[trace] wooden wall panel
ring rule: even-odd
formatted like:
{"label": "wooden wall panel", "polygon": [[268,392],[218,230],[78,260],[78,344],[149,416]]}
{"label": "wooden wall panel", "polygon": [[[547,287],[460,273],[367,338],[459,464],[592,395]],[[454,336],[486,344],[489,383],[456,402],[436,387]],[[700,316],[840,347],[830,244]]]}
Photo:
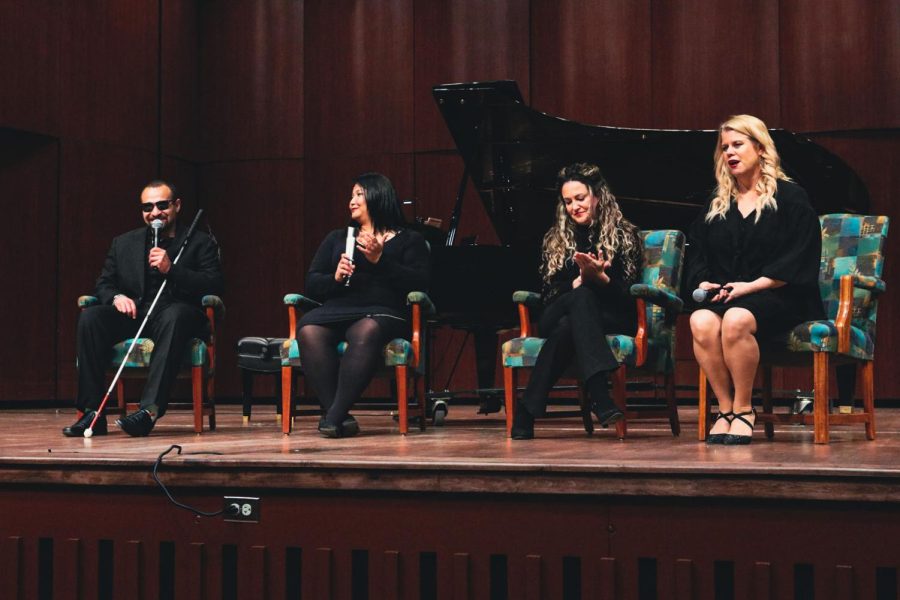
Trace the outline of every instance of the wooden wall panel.
{"label": "wooden wall panel", "polygon": [[162,44],[160,70],[161,111],[159,117],[159,125],[161,130],[160,151],[162,155],[171,155],[190,160],[198,160],[200,151],[199,135],[199,100],[200,76],[198,56],[200,49],[199,24],[199,4],[194,0],[160,0],[163,12],[161,26]]}
{"label": "wooden wall panel", "polygon": [[143,225],[139,204],[141,191],[145,183],[156,175],[156,154],[151,152],[82,141],[62,140],[61,145],[59,199],[58,278],[57,296],[58,344],[57,360],[59,381],[57,399],[68,400],[75,397],[75,333],[78,314],[77,296],[91,293],[113,237]]}
{"label": "wooden wall panel", "polygon": [[[263,2],[243,0],[232,2],[202,2],[200,14],[201,131],[206,158],[210,160],[282,158],[298,158],[303,156],[303,93],[304,3],[296,0],[274,0]],[[347,38],[342,35],[333,38],[343,41]]]}
{"label": "wooden wall panel", "polygon": [[455,145],[431,94],[432,87],[439,83],[511,79],[517,81],[527,104],[529,97],[529,0],[459,0],[452,2],[434,2],[430,0],[414,0],[415,35],[414,60],[415,149],[419,150],[454,149]]}
{"label": "wooden wall panel", "polygon": [[305,123],[305,152],[310,157],[358,156],[411,151],[413,143],[413,0],[386,0],[375,2],[356,0],[336,0],[328,2],[308,2],[305,14],[305,105],[307,113],[316,116]]}
{"label": "wooden wall panel", "polygon": [[900,28],[900,4],[894,0],[863,0],[855,2],[836,0],[800,0],[780,3],[780,36],[782,84],[781,106],[784,126],[797,131],[824,131],[861,128],[900,127]]}
{"label": "wooden wall panel", "polygon": [[200,183],[206,216],[221,246],[223,266],[226,281],[224,299],[227,310],[227,318],[220,331],[218,341],[220,349],[217,377],[217,394],[221,397],[238,397],[240,393],[240,379],[236,365],[236,342],[244,336],[286,337],[288,332],[287,312],[282,302],[285,292],[302,291],[298,286],[308,262],[304,254],[303,226],[306,215],[315,212],[303,202],[304,162],[299,160],[286,161],[249,161],[204,165],[200,170]]}
{"label": "wooden wall panel", "polygon": [[158,147],[158,76],[159,72],[158,3],[135,0],[96,0],[92,2],[69,1],[60,9],[63,21],[60,50],[62,131],[64,137],[110,143],[156,151]]}
{"label": "wooden wall panel", "polygon": [[58,142],[49,138],[0,132],[0,186],[8,202],[7,225],[0,239],[0,254],[5,257],[4,277],[8,296],[0,313],[0,328],[7,343],[0,346],[0,400],[49,399],[55,395],[56,369],[54,357],[57,341],[56,305],[57,285],[55,240],[58,226],[57,204]]}
{"label": "wooden wall panel", "polygon": [[778,0],[750,0],[740,4],[699,0],[652,0],[652,76],[653,80],[652,127],[684,129],[713,129],[731,114],[748,113],[763,119],[771,128],[780,126],[779,102],[778,23]]}
{"label": "wooden wall panel", "polygon": [[43,134],[57,135],[59,127],[59,51],[60,13],[53,0],[36,0],[32,2],[23,2],[15,0],[1,0],[0,5],[0,81],[4,90],[0,94],[0,125]]}
{"label": "wooden wall panel", "polygon": [[585,123],[631,127],[649,127],[651,123],[651,0],[606,0],[599,2],[584,0],[532,0],[531,35],[533,107],[550,114]]}

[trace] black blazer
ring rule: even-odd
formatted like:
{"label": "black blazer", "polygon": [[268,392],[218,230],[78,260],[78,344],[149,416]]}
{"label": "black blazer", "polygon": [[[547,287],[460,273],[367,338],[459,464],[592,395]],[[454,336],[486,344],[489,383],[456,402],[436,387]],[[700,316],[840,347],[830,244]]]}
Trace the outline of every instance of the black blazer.
{"label": "black blazer", "polygon": [[[221,295],[224,289],[224,280],[221,269],[218,247],[214,240],[205,232],[195,231],[177,264],[173,265],[166,277],[168,291],[175,300],[199,306],[203,296],[208,294]],[[102,304],[110,304],[116,295],[123,294],[134,300],[139,307],[145,300],[149,302],[152,298],[144,298],[147,227],[141,227],[114,238],[107,254],[101,274],[96,283],[95,294]],[[187,232],[187,226],[178,226],[174,240],[167,251],[171,260],[174,260]]]}

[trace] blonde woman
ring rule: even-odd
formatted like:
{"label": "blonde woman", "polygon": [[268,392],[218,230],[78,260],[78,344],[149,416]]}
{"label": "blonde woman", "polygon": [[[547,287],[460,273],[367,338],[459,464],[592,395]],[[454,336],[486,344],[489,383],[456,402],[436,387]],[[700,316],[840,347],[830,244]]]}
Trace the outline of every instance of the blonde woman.
{"label": "blonde woman", "polygon": [[695,357],[705,372],[718,400],[719,410],[707,443],[750,444],[756,416],[751,405],[752,387],[759,361],[759,341],[778,337],[805,320],[824,318],[817,283],[821,246],[820,224],[804,190],[785,176],[774,143],[763,121],[750,115],[733,116],[720,126],[718,143],[714,153],[715,173],[718,184],[715,195],[690,229],[687,276],[690,288],[707,290],[707,298],[690,318]]}
{"label": "blonde woman", "polygon": [[607,373],[619,366],[605,341],[605,334],[633,333],[636,326],[635,301],[630,297],[629,288],[637,279],[642,265],[642,246],[637,227],[623,217],[618,205],[598,167],[590,164],[578,163],[563,168],[558,175],[559,200],[556,212],[556,222],[544,237],[542,269],[544,310],[539,322],[539,333],[547,339],[538,357],[526,390],[516,409],[511,435],[513,439],[532,439],[534,434],[534,418],[544,415],[548,392],[574,359],[590,396],[592,411],[603,427],[624,417],[609,397]]}

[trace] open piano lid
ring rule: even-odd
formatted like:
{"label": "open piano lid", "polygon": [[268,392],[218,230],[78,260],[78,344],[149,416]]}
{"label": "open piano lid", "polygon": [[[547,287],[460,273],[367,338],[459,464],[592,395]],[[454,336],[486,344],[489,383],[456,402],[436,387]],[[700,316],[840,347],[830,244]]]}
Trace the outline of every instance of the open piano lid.
{"label": "open piano lid", "polygon": [[[587,125],[542,113],[525,105],[515,80],[437,85],[432,92],[502,243],[509,246],[538,244],[551,223],[556,199],[555,176],[561,167],[574,162],[587,162],[599,165],[627,217],[643,229],[672,228],[686,230],[709,198],[715,185],[712,160],[717,137],[717,130],[671,130],[633,129]],[[869,195],[861,179],[838,157],[801,135],[775,128],[771,132],[787,175],[805,188],[817,213],[868,211]]]}

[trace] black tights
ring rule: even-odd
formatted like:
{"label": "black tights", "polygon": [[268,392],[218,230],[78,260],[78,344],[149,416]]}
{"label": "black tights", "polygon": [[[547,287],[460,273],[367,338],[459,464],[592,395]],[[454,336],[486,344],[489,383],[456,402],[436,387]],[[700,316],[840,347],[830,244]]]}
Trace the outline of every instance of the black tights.
{"label": "black tights", "polygon": [[[389,333],[373,318],[363,318],[356,321],[321,325],[307,324],[299,330],[298,339],[301,361],[305,375],[316,393],[325,413],[326,424],[337,426],[345,419],[351,407],[359,398],[371,380],[383,359],[382,349],[390,339]],[[346,339],[348,345],[342,357],[338,353],[338,344]]]}

